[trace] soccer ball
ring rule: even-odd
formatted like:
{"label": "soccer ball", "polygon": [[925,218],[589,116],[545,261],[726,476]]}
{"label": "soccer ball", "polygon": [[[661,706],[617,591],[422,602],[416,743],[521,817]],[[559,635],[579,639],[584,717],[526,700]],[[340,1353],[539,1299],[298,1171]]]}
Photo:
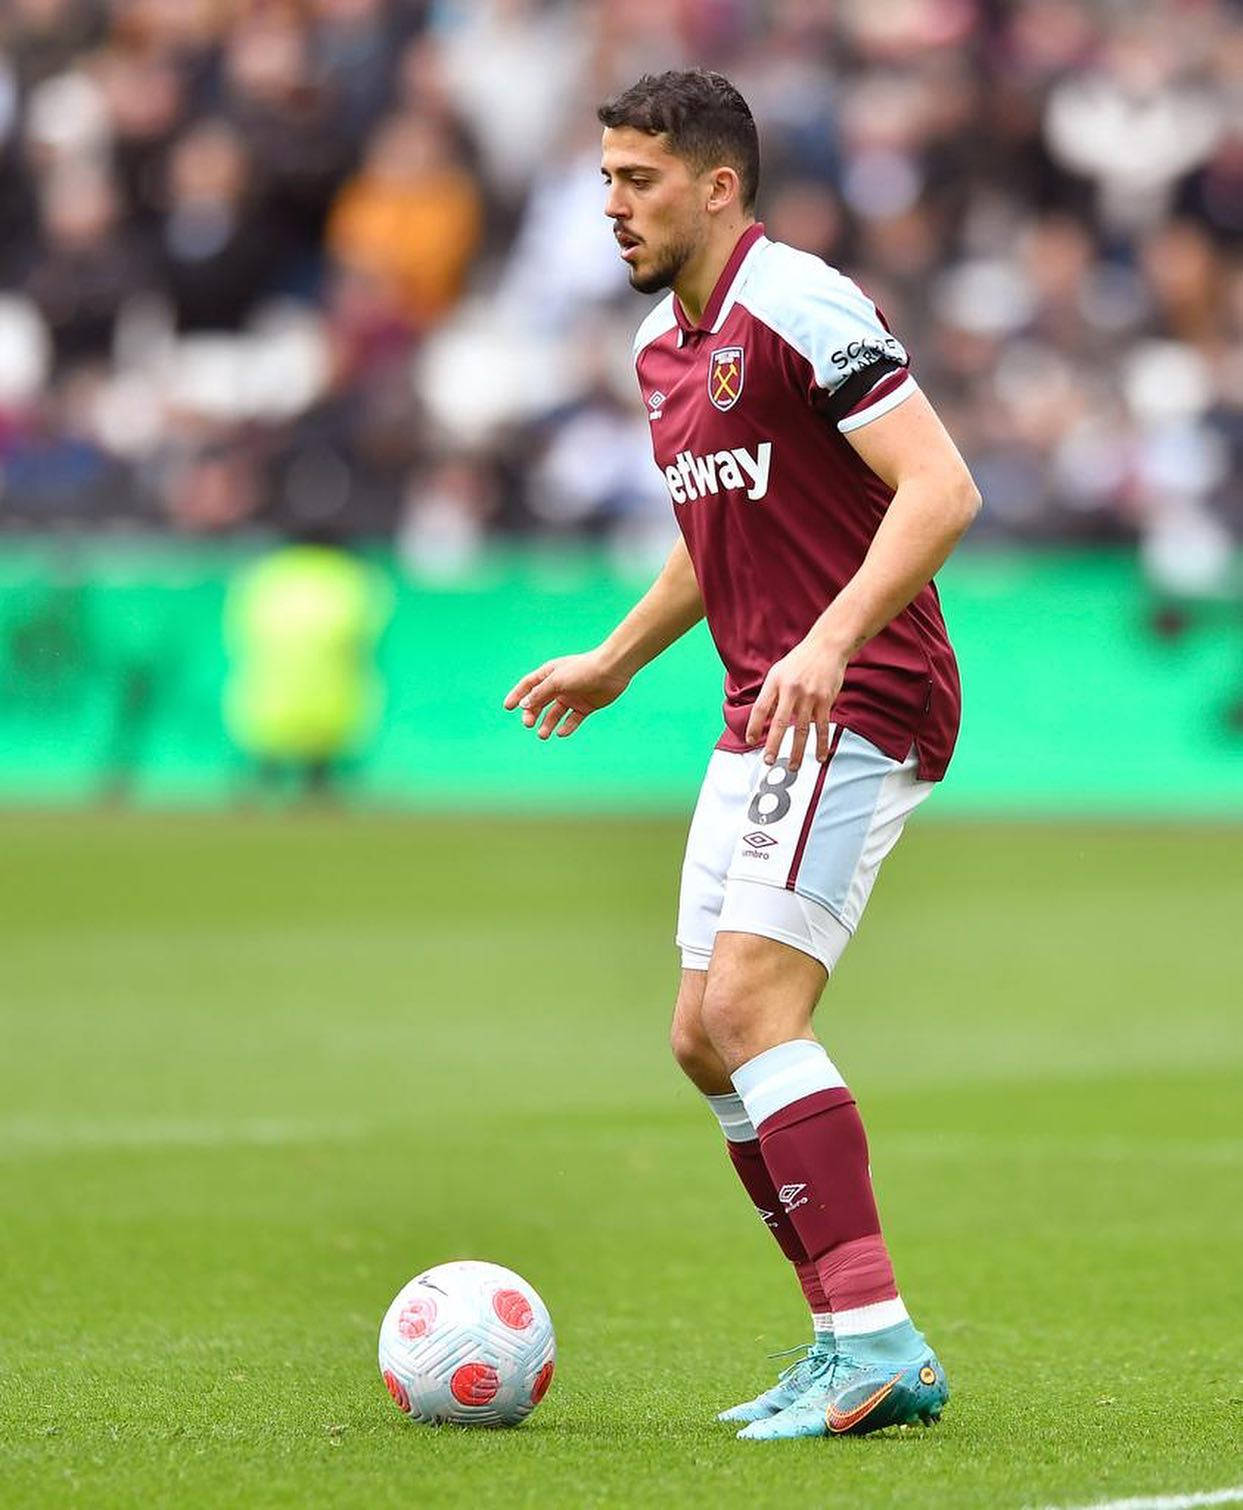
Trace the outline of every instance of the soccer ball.
{"label": "soccer ball", "polygon": [[552,1380],[555,1363],[555,1338],[550,1314],[535,1290],[515,1272],[487,1262],[457,1261],[430,1268],[407,1283],[391,1303],[381,1325],[378,1350],[380,1371],[392,1400],[411,1419],[430,1424],[446,1422],[491,1426],[516,1425],[542,1400]]}

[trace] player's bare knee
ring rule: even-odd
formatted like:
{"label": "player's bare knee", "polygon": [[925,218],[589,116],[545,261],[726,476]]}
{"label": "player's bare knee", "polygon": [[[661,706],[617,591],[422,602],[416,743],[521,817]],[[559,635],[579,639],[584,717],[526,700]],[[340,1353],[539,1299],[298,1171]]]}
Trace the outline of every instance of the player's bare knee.
{"label": "player's bare knee", "polygon": [[670,1044],[673,1055],[680,1068],[701,1089],[710,1082],[714,1088],[721,1077],[721,1066],[702,1025],[702,999],[703,977],[701,973],[680,991],[675,1007],[670,1032]]}
{"label": "player's bare knee", "polygon": [[812,1035],[811,1015],[825,977],[823,967],[793,951],[774,946],[771,941],[734,934],[714,962],[706,983],[700,1015],[701,1026],[715,1053],[730,1073],[748,1060],[776,1045]]}
{"label": "player's bare knee", "polygon": [[696,1084],[719,1071],[719,1063],[708,1038],[697,1024],[675,1017],[670,1034],[670,1045],[673,1056],[681,1069]]}
{"label": "player's bare knee", "polygon": [[700,1019],[702,1031],[714,1054],[732,1069],[746,1057],[744,1050],[755,1025],[755,1005],[730,977],[718,980],[710,979],[705,990]]}
{"label": "player's bare knee", "polygon": [[698,1056],[701,1046],[698,1036],[684,1023],[676,1015],[671,1025],[669,1039],[671,1051],[675,1060],[684,1071],[688,1072]]}

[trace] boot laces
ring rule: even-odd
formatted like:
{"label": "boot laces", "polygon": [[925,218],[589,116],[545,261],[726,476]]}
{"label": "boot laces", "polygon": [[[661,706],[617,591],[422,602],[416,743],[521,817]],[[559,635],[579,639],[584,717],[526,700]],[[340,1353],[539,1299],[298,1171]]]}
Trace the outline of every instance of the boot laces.
{"label": "boot laces", "polygon": [[768,1355],[773,1359],[788,1357],[795,1352],[803,1355],[781,1371],[778,1382],[799,1389],[805,1388],[833,1369],[837,1357],[817,1342],[784,1350]]}

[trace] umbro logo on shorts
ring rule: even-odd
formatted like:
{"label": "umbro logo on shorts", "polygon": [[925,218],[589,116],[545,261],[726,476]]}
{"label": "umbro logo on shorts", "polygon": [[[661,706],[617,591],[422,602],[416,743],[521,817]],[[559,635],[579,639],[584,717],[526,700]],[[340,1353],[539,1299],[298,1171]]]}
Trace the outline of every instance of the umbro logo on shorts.
{"label": "umbro logo on shorts", "polygon": [[753,848],[761,849],[775,845],[780,841],[761,831],[756,831],[743,836],[743,842]]}

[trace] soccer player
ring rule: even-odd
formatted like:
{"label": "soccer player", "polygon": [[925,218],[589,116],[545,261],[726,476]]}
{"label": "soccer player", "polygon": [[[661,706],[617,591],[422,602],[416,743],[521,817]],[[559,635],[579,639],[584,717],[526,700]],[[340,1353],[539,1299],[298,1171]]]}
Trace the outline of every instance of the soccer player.
{"label": "soccer player", "polygon": [[869,1432],[893,1424],[936,1420],[949,1394],[943,1369],[901,1301],[873,1197],[865,1135],[854,1099],[812,1028],[812,1013],[907,817],[944,774],[957,734],[960,685],[932,577],[972,520],[980,498],[961,456],[908,371],[907,353],[863,291],[824,261],[768,239],[754,215],[758,176],[758,135],[747,103],[722,75],[698,70],[648,76],[599,109],[607,216],[636,290],[672,290],[644,321],[634,343],[638,380],[681,536],[652,587],[598,647],[549,660],[520,679],[504,700],[542,738],[571,735],[590,714],[619,698],[637,671],[705,616],[725,668],[725,729],[711,757],[686,844],[677,933],[683,970],[672,1022],[672,1051],[719,1121],[735,1171],[798,1276],[813,1317],[813,1343],[770,1389],[720,1414],[750,1440]]}

